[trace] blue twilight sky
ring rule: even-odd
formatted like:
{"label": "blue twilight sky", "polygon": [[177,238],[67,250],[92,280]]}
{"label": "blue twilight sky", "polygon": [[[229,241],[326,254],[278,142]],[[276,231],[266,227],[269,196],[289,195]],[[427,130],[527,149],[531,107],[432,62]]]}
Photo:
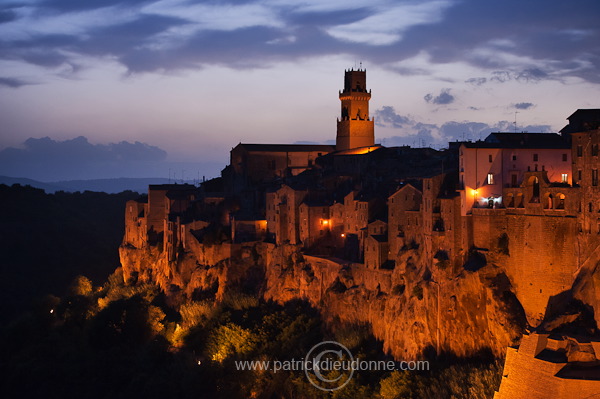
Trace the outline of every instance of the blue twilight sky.
{"label": "blue twilight sky", "polygon": [[451,140],[484,138],[490,131],[513,131],[515,119],[518,131],[556,131],[563,127],[566,119],[576,108],[600,108],[600,0],[424,0],[420,1],[362,0],[237,0],[225,1],[143,0],[0,0],[0,175],[23,176],[47,181],[75,178],[159,176],[168,178],[169,172],[188,177],[215,176],[228,160],[228,151],[240,141],[269,143],[324,142],[334,140],[344,69],[362,65],[368,70],[367,86],[372,89],[371,114],[376,118],[376,140],[388,146],[404,144],[439,147]]}

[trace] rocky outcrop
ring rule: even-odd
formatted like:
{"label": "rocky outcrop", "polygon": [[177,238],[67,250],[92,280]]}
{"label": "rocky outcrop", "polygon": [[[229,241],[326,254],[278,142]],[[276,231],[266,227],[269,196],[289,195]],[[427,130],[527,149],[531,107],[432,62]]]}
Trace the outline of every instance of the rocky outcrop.
{"label": "rocky outcrop", "polygon": [[157,283],[172,300],[203,299],[211,297],[218,301],[230,287],[255,292],[268,300],[283,302],[294,299],[305,299],[321,312],[326,321],[369,325],[374,336],[383,342],[384,349],[398,359],[406,360],[422,357],[427,350],[447,352],[460,356],[469,356],[481,351],[490,351],[497,356],[503,356],[506,347],[519,338],[524,326],[524,313],[512,292],[508,278],[491,262],[477,271],[468,271],[462,268],[429,266],[418,250],[408,250],[400,258],[394,270],[368,269],[363,265],[335,259],[303,255],[297,246],[285,245],[278,246],[262,243],[226,244],[207,246],[196,243],[195,247],[179,253],[175,261],[168,261],[165,254],[153,247],[135,248],[129,245],[121,247],[120,252],[125,280]]}

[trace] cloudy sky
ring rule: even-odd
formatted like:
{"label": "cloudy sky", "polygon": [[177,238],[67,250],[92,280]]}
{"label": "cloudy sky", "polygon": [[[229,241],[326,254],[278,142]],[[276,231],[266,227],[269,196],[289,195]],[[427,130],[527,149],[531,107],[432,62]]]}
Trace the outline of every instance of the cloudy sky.
{"label": "cloudy sky", "polygon": [[[168,169],[185,165],[188,174],[214,176],[228,162],[228,151],[239,142],[280,143],[333,141],[344,69],[361,66],[367,69],[367,85],[372,90],[371,113],[376,118],[376,140],[388,146],[400,144],[442,146],[450,140],[483,138],[491,131],[514,131],[531,131],[556,131],[563,127],[566,119],[576,108],[600,108],[600,2],[596,0],[423,0],[419,1],[381,0],[239,0],[223,1],[145,0],[0,0],[0,173],[51,180],[52,164],[62,160],[56,179],[69,178],[69,170],[80,170],[76,177],[168,176]],[[45,174],[30,168],[32,159],[37,161]],[[96,161],[93,174],[80,165]]]}

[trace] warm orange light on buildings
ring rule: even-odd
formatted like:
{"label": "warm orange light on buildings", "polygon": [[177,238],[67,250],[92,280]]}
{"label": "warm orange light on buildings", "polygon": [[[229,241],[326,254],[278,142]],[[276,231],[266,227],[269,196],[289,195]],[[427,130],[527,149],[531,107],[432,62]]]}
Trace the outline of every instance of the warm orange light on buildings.
{"label": "warm orange light on buildings", "polygon": [[340,153],[344,155],[357,155],[366,154],[374,151],[382,147],[376,145],[374,146],[362,147],[341,151]]}

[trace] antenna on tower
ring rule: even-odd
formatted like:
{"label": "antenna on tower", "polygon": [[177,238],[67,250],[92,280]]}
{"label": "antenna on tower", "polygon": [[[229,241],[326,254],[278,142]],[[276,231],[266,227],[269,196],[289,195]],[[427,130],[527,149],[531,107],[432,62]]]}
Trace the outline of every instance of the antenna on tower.
{"label": "antenna on tower", "polygon": [[360,62],[359,66],[360,64],[359,69],[362,69],[362,61],[360,61]]}
{"label": "antenna on tower", "polygon": [[517,114],[520,112],[516,111],[515,112],[514,128],[514,133],[518,132],[517,131]]}

